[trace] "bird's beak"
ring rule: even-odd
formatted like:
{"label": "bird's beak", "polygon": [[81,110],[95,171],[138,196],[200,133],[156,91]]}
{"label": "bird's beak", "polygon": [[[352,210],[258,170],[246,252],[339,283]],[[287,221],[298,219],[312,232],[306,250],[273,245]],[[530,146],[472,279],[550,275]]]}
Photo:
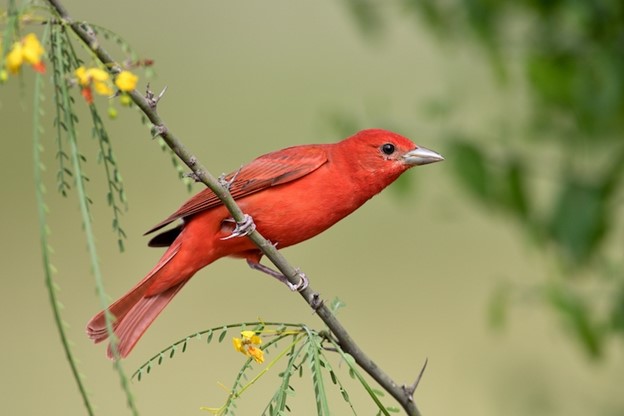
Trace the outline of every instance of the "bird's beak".
{"label": "bird's beak", "polygon": [[418,147],[404,154],[402,157],[405,163],[411,166],[423,165],[437,162],[445,160],[443,156],[436,152],[423,147]]}

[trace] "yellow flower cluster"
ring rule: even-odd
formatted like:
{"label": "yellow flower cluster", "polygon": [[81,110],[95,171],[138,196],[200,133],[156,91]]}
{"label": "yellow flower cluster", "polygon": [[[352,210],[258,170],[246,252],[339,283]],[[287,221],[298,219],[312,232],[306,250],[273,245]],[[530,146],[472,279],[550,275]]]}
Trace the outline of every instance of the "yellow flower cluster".
{"label": "yellow flower cluster", "polygon": [[[92,89],[98,94],[110,96],[114,93],[109,82],[109,73],[99,68],[86,68],[82,66],[75,70],[78,83],[81,87],[81,93],[85,99],[90,105],[93,101],[93,96]],[[120,91],[124,92],[128,92],[135,89],[138,81],[138,77],[129,71],[124,70],[119,73],[115,80],[115,84]]]}
{"label": "yellow flower cluster", "polygon": [[14,43],[6,57],[6,65],[9,71],[14,74],[18,73],[24,64],[28,64],[32,66],[34,70],[40,73],[45,73],[45,65],[42,60],[45,51],[34,32],[22,37],[20,41]]}
{"label": "yellow flower cluster", "polygon": [[247,356],[251,357],[258,363],[264,363],[264,356],[263,351],[254,345],[260,345],[262,342],[261,338],[252,331],[247,330],[241,332],[241,338],[233,337],[233,345],[236,350],[242,353]]}
{"label": "yellow flower cluster", "polygon": [[78,82],[81,87],[81,93],[85,99],[90,104],[93,102],[92,87],[97,94],[110,96],[114,93],[108,82],[109,74],[105,71],[99,68],[86,68],[83,66],[77,68],[75,72]]}
{"label": "yellow flower cluster", "polygon": [[[45,50],[34,33],[29,33],[21,39],[13,44],[5,59],[6,67],[10,73],[17,74],[25,64],[31,65],[36,72],[44,73],[46,68],[42,58],[45,54]],[[81,88],[81,93],[85,99],[90,105],[93,101],[93,91],[100,95],[112,96],[114,92],[111,84],[109,80],[111,75],[105,70],[97,67],[87,68],[83,66],[76,69],[75,74],[77,81]],[[114,85],[123,93],[127,93],[135,89],[138,81],[138,77],[130,71],[124,70],[115,76]],[[0,82],[6,81],[8,77],[8,72],[1,68],[0,73]],[[130,101],[127,94],[123,94],[122,99],[128,102]]]}

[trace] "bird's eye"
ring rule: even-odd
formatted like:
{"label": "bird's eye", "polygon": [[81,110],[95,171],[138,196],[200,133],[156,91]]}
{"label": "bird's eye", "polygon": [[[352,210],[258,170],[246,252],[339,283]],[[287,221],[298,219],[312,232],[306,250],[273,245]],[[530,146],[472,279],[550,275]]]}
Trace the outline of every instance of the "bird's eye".
{"label": "bird's eye", "polygon": [[389,155],[393,154],[395,151],[395,147],[394,145],[390,143],[386,143],[381,146],[381,150],[384,154]]}

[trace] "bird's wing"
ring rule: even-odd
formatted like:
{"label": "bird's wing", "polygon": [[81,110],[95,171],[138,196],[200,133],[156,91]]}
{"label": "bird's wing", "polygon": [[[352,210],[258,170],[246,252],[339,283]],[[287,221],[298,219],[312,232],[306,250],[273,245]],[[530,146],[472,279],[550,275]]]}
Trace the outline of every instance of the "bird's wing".
{"label": "bird's wing", "polygon": [[[302,177],[317,169],[327,161],[327,153],[324,145],[306,145],[287,148],[261,156],[239,170],[231,173],[224,178],[228,181],[232,181],[229,190],[235,200],[270,187],[286,183]],[[191,198],[176,211],[164,220],[147,231],[145,235],[152,233],[164,227],[174,221],[215,207],[222,204],[218,198],[210,189],[206,188]]]}

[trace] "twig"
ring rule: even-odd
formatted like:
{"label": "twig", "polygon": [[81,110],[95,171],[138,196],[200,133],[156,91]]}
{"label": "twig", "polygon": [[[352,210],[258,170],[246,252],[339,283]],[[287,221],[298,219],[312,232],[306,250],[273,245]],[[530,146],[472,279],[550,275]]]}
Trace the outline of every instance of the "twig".
{"label": "twig", "polygon": [[[299,293],[315,311],[335,336],[343,350],[352,356],[360,367],[364,369],[382,387],[399,402],[409,416],[421,415],[413,399],[413,392],[411,388],[404,388],[396,383],[369,358],[355,342],[344,327],[337,319],[315,291],[309,286]],[[167,127],[157,111],[157,102],[162,96],[162,92],[157,98],[149,88],[145,97],[135,90],[129,93],[133,101],[143,112],[153,125],[154,136],[161,136],[165,142],[192,171],[195,177],[209,187],[228,209],[234,220],[238,223],[243,223],[245,215],[230,194],[228,189],[221,184]],[[66,24],[87,44],[102,63],[114,74],[119,73],[122,69],[107,51],[103,49],[86,24],[73,21],[64,7],[59,0],[48,0],[49,4],[55,9],[62,21]],[[247,235],[264,254],[294,286],[298,284],[300,271],[288,263],[280,252],[256,230]]]}

